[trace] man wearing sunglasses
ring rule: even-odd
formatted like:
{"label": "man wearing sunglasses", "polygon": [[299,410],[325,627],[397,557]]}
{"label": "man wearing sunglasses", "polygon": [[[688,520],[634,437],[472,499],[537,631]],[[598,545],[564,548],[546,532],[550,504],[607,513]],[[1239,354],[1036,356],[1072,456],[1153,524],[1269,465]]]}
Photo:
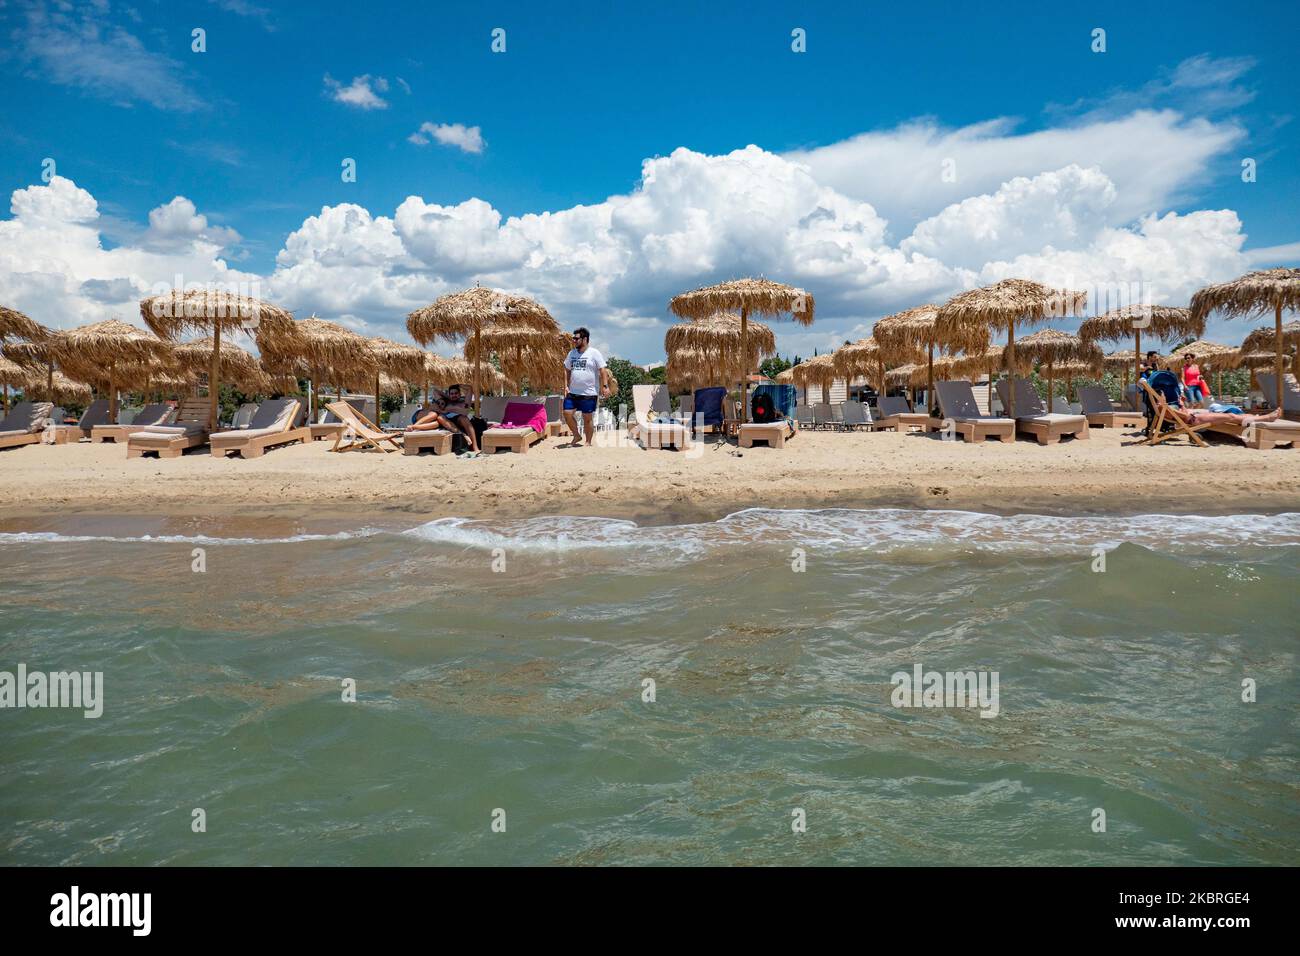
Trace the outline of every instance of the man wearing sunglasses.
{"label": "man wearing sunglasses", "polygon": [[572,332],[573,347],[564,361],[567,385],[564,403],[564,415],[571,437],[571,445],[577,447],[580,443],[577,426],[577,414],[582,413],[584,433],[586,446],[592,445],[594,430],[593,420],[599,398],[609,396],[609,374],[604,356],[596,349],[590,346],[590,334],[586,328],[581,327]]}

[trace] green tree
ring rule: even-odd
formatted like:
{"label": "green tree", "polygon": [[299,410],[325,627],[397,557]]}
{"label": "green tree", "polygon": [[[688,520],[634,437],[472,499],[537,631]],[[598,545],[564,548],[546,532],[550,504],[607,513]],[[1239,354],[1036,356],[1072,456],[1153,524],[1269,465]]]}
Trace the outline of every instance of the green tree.
{"label": "green tree", "polygon": [[618,392],[603,401],[603,406],[618,416],[620,405],[625,406],[629,411],[633,408],[632,389],[634,385],[646,383],[647,377],[641,368],[626,360],[611,357],[608,361],[608,370],[618,383]]}
{"label": "green tree", "polygon": [[792,367],[795,363],[782,356],[778,355],[763,360],[759,367],[760,373],[774,380],[778,374]]}

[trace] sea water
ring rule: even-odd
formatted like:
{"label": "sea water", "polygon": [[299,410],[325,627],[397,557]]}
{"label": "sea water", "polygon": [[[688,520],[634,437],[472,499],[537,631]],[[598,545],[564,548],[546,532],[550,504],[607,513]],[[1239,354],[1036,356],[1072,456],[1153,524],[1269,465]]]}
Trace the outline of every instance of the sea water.
{"label": "sea water", "polygon": [[[0,864],[1294,864],[1300,844],[1296,654],[1300,625],[1300,515],[1057,517],[893,510],[746,511],[709,523],[647,527],[605,518],[441,519],[403,530],[365,529],[273,539],[176,534],[0,534],[0,671],[102,673],[102,714],[66,707],[0,708]],[[897,706],[898,674],[995,674],[997,714],[969,706]]]}

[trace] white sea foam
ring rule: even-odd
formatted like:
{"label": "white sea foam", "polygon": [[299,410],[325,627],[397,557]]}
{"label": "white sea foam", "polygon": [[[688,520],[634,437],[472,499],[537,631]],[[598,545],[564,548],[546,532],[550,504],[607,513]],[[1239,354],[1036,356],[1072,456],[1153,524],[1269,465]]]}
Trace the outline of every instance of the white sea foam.
{"label": "white sea foam", "polygon": [[506,521],[441,518],[404,532],[427,542],[489,550],[495,548],[558,553],[621,548],[664,553],[676,557],[701,554],[712,549],[761,545],[788,547],[885,550],[963,547],[999,551],[1090,552],[1098,547],[1109,550],[1126,542],[1158,550],[1174,547],[1184,550],[1300,545],[1300,514],[1199,516],[1152,515],[1067,517],[1039,515],[1004,516],[964,511],[929,511],[898,509],[842,509],[792,510],[757,508],[737,512],[710,523],[641,527],[630,521],[592,517],[544,517]]}
{"label": "white sea foam", "polygon": [[490,551],[495,548],[556,554],[627,549],[675,558],[699,556],[716,549],[761,546],[887,551],[899,548],[949,550],[956,546],[974,550],[1079,553],[1131,543],[1155,550],[1208,551],[1246,547],[1300,546],[1300,513],[1205,516],[1187,515],[1086,516],[1002,515],[963,511],[888,509],[786,509],[752,508],[706,523],[641,526],[627,520],[585,516],[550,516],[496,521],[453,517],[436,519],[399,533],[370,528],[326,534],[305,534],[267,538],[229,538],[205,535],[69,535],[50,532],[0,533],[0,544],[136,543],[208,546],[284,544],[351,540],[389,533],[430,544]]}

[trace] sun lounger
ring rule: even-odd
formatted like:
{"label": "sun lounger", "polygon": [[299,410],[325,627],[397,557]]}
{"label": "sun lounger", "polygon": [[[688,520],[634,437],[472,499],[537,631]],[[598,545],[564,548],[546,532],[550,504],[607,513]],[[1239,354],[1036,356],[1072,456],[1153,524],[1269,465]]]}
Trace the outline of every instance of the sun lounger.
{"label": "sun lounger", "polygon": [[1233,422],[1217,422],[1209,425],[1205,432],[1223,435],[1241,440],[1249,448],[1267,450],[1279,445],[1289,446],[1293,448],[1300,447],[1300,422],[1281,419],[1268,422],[1256,422],[1251,425],[1244,425]]}
{"label": "sun lounger", "polygon": [[[1163,395],[1152,389],[1145,379],[1140,379],[1138,385],[1143,391],[1155,410],[1155,416],[1151,430],[1151,434],[1140,443],[1154,445],[1181,436],[1189,438],[1193,444],[1202,447],[1209,447],[1199,433],[1211,427],[1209,423],[1190,425],[1173,415]],[[1172,425],[1171,430],[1166,431],[1164,425]]]}
{"label": "sun lounger", "polygon": [[566,427],[563,417],[563,407],[564,395],[546,395],[543,400],[547,410],[547,430],[546,437],[558,437],[564,435]]}
{"label": "sun lounger", "polygon": [[765,442],[770,448],[784,448],[786,440],[798,433],[792,421],[784,420],[768,423],[741,423],[738,428],[738,445],[743,448],[752,448],[755,441]]}
{"label": "sun lounger", "polygon": [[912,428],[918,428],[924,431],[929,428],[930,417],[927,413],[914,411],[906,398],[901,396],[880,396],[877,400],[877,407],[881,417],[875,423],[876,429],[892,429],[896,431],[905,432]]}
{"label": "sun lounger", "polygon": [[[405,436],[401,433],[388,433],[381,430],[349,403],[336,401],[328,404],[327,409],[337,417],[345,428],[336,435],[330,451],[362,450],[366,448],[374,448],[386,453],[401,448]],[[343,439],[350,434],[352,440],[343,445]]]}
{"label": "sun lounger", "polygon": [[1142,427],[1145,420],[1143,413],[1118,408],[1110,400],[1104,388],[1097,386],[1080,386],[1078,392],[1081,403],[1081,410],[1090,425],[1105,428]]}
{"label": "sun lounger", "polygon": [[93,428],[97,425],[103,425],[108,424],[108,415],[110,404],[107,399],[101,399],[91,402],[76,425],[55,424],[55,444],[63,444],[79,441],[83,438],[89,439]]}
{"label": "sun lounger", "polygon": [[232,430],[248,429],[260,406],[256,403],[244,403],[239,407],[234,416],[231,425]]}
{"label": "sun lounger", "polygon": [[935,389],[944,419],[928,419],[928,427],[937,430],[944,430],[946,421],[952,421],[956,433],[969,443],[980,443],[992,436],[1005,443],[1014,443],[1016,423],[1012,419],[982,415],[975,400],[971,384],[967,381],[935,382]]}
{"label": "sun lounger", "polygon": [[675,418],[689,425],[693,424],[694,412],[694,395],[684,395],[679,398],[679,405],[674,415]]}
{"label": "sun lounger", "polygon": [[422,451],[429,450],[437,456],[451,453],[453,446],[453,433],[444,428],[407,431],[403,436],[402,454],[409,456],[418,456]]}
{"label": "sun lounger", "polygon": [[803,428],[812,429],[816,426],[812,407],[805,404],[797,406],[795,412],[795,419],[798,427]]}
{"label": "sun lounger", "polygon": [[833,411],[830,403],[822,402],[813,404],[812,408],[814,423],[814,428],[819,428],[834,429],[840,426],[835,420]]}
{"label": "sun lounger", "polygon": [[212,457],[225,458],[229,452],[236,452],[246,459],[261,457],[267,448],[296,443],[306,443],[310,441],[310,428],[293,426],[301,404],[295,399],[279,399],[262,402],[248,428],[212,433],[209,438]]}
{"label": "sun lounger", "polygon": [[42,433],[50,423],[53,404],[49,402],[24,402],[14,405],[0,423],[0,449],[7,449],[41,442]]}
{"label": "sun lounger", "polygon": [[209,423],[210,403],[207,397],[185,399],[174,422],[168,425],[149,425],[129,434],[127,440],[127,458],[134,458],[154,453],[160,458],[171,458],[180,457],[186,449],[206,444],[211,427]]}
{"label": "sun lounger", "polygon": [[671,402],[667,386],[660,384],[639,384],[633,386],[633,417],[628,426],[629,436],[640,441],[645,449],[673,448],[680,450],[688,447],[691,440],[691,430],[687,425],[674,421],[668,424],[657,419],[671,419]]}
{"label": "sun lounger", "polygon": [[[1014,379],[1014,408],[1017,431],[1031,435],[1042,445],[1057,443],[1063,435],[1071,435],[1079,439],[1089,439],[1089,423],[1085,416],[1047,412],[1041,398],[1031,383],[1025,379]],[[1004,379],[997,382],[997,392],[1004,407],[1008,407],[1008,381]]]}
{"label": "sun lounger", "polygon": [[874,423],[868,406],[858,401],[845,401],[843,405],[843,426],[847,429],[865,428],[869,430],[874,429]]}
{"label": "sun lounger", "polygon": [[90,436],[92,443],[113,442],[124,442],[131,433],[140,431],[148,426],[169,424],[175,411],[173,407],[166,403],[155,403],[144,407],[135,416],[129,424],[100,424],[92,427]]}
{"label": "sun lounger", "polygon": [[[1284,373],[1283,408],[1282,419],[1294,421],[1300,421],[1300,389],[1293,375],[1289,373]],[[1271,406],[1276,402],[1276,373],[1257,372],[1256,377],[1259,383],[1266,402]]]}
{"label": "sun lounger", "polygon": [[[337,447],[340,436],[344,434],[347,429],[347,424],[331,411],[328,404],[320,416],[321,420],[309,425],[312,440],[332,439]],[[356,411],[361,412],[365,404],[364,400],[356,399],[347,399],[346,403]]]}
{"label": "sun lounger", "polygon": [[[544,398],[537,396],[513,396],[502,398],[504,408],[490,419],[486,415],[486,402],[482,403],[485,420],[497,422],[483,432],[479,446],[485,454],[492,454],[502,449],[518,453],[526,453],[530,447],[543,439],[547,430]],[[540,417],[534,409],[541,408]]]}

